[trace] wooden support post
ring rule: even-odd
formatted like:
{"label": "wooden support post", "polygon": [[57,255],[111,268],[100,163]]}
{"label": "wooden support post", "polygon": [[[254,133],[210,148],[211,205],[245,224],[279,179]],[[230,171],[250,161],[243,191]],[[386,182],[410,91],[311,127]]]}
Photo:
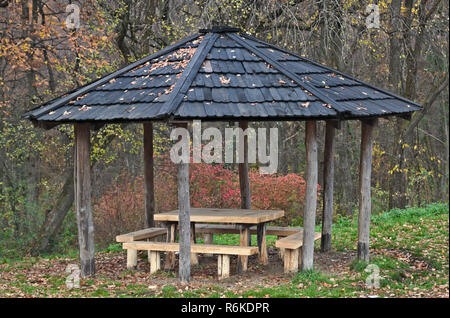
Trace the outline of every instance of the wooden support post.
{"label": "wooden support post", "polygon": [[358,259],[368,262],[369,260],[370,223],[371,211],[371,179],[372,157],[372,152],[374,136],[374,130],[377,124],[377,119],[373,119],[369,120],[365,120],[361,121],[361,140],[360,163],[360,175],[359,182],[360,194],[359,207],[358,230],[358,242],[357,251]]}
{"label": "wooden support post", "polygon": [[[251,201],[249,181],[248,170],[248,138],[246,134],[244,137],[244,162],[239,164],[239,181],[240,185],[241,203],[241,209],[251,209]],[[244,132],[248,127],[248,122],[239,122],[239,126]]]}
{"label": "wooden support post", "polygon": [[332,225],[333,209],[333,198],[334,176],[334,148],[335,124],[330,121],[326,121],[326,128],[325,145],[324,154],[324,171],[323,208],[322,229],[321,244],[321,251],[326,252],[331,250]]}
{"label": "wooden support post", "polygon": [[228,278],[230,274],[230,255],[218,255],[218,279],[220,280],[226,278]]}
{"label": "wooden support post", "polygon": [[150,256],[149,260],[150,266],[150,274],[152,274],[159,270],[160,270],[160,252],[158,251],[149,251]]}
{"label": "wooden support post", "polygon": [[265,225],[268,223],[261,223],[257,225],[257,239],[259,251],[259,260],[261,264],[266,265],[268,264],[268,256],[266,240],[266,230],[267,226]]}
{"label": "wooden support post", "polygon": [[154,179],[153,146],[153,126],[151,122],[143,124],[144,132],[144,174],[145,196],[145,225],[147,228],[154,227],[155,198],[154,197]]}
{"label": "wooden support post", "polygon": [[[189,283],[190,279],[191,246],[190,209],[189,184],[189,162],[180,162],[178,165],[178,196],[179,218],[179,242],[180,246],[179,259],[179,278],[182,283]],[[178,126],[187,129],[187,124],[183,123]]]}
{"label": "wooden support post", "polygon": [[313,270],[314,252],[315,222],[317,202],[318,167],[317,154],[316,121],[306,121],[306,147],[307,155],[306,178],[306,191],[304,217],[303,243],[302,264],[302,270]]}
{"label": "wooden support post", "polygon": [[[177,224],[174,222],[168,222],[166,223],[167,229],[167,242],[174,243],[176,240],[176,230]],[[173,252],[167,252],[164,267],[165,270],[173,269],[175,266],[175,253]]]}
{"label": "wooden support post", "polygon": [[84,123],[74,124],[75,142],[75,205],[78,227],[78,237],[80,254],[81,272],[82,277],[92,276],[95,274],[94,245],[94,227],[92,215],[91,200],[91,184],[90,161],[90,125]]}
{"label": "wooden support post", "polygon": [[[240,246],[249,246],[248,242],[248,238],[250,235],[250,225],[246,224],[241,224],[240,227]],[[247,271],[248,263],[248,256],[244,255],[239,255],[238,257],[237,270],[238,274],[240,274],[246,271]]]}
{"label": "wooden support post", "polygon": [[[244,135],[244,141],[243,139],[244,147],[244,162],[239,164],[239,181],[240,185],[241,203],[241,209],[251,209],[251,198],[249,181],[248,170],[248,135]],[[247,130],[248,126],[248,122],[244,121],[239,122],[239,126],[243,131]],[[251,235],[248,236],[248,246],[252,245],[251,244]]]}
{"label": "wooden support post", "polygon": [[137,250],[133,249],[127,249],[127,269],[135,269],[137,266]]}

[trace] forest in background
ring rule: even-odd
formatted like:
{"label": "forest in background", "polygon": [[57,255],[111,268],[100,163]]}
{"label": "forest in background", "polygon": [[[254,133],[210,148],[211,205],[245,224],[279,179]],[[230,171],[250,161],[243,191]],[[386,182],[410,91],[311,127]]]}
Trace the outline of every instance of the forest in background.
{"label": "forest in background", "polygon": [[[449,160],[448,53],[448,2],[439,0],[367,1],[339,0],[294,0],[290,1],[234,0],[225,1],[211,0],[151,0],[147,1],[123,0],[46,1],[42,0],[0,0],[0,256],[59,251],[70,245],[76,245],[76,224],[71,209],[73,205],[73,133],[71,125],[63,125],[48,131],[36,128],[28,121],[21,119],[21,115],[28,110],[162,48],[179,39],[215,24],[225,24],[238,27],[250,34],[420,103],[424,106],[423,111],[415,113],[410,120],[394,117],[379,122],[374,148],[372,186],[373,214],[396,207],[417,206],[436,201],[448,201]],[[106,125],[92,135],[93,197],[98,208],[112,192],[119,198],[121,189],[128,189],[125,182],[136,182],[143,174],[142,125]],[[346,121],[336,133],[335,214],[352,216],[358,204],[358,176],[360,125],[357,121]],[[279,167],[271,187],[279,187],[284,176],[292,174],[302,177],[305,165],[304,122],[268,122],[250,124],[254,126],[279,127]],[[156,155],[161,157],[169,153],[169,128],[163,124],[155,124]],[[380,11],[380,28],[367,28],[367,5],[376,2]],[[76,4],[80,11],[80,27],[69,29],[65,23],[72,11],[66,11],[68,4]],[[324,122],[318,125],[320,185],[323,160]],[[94,216],[104,215],[100,222],[108,222],[106,215],[94,210]],[[301,207],[293,205],[292,209],[301,215]],[[236,167],[226,165],[225,170],[234,171]],[[158,212],[164,207],[157,202]],[[280,201],[269,207],[286,203]]]}

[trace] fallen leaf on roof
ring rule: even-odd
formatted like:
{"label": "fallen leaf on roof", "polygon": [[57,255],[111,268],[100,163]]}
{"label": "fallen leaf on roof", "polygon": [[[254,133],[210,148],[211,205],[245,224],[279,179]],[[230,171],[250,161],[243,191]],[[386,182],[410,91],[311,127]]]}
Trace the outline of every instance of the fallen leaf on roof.
{"label": "fallen leaf on roof", "polygon": [[83,105],[80,109],[79,107],[79,111],[87,111],[91,109],[91,107],[86,106],[88,105]]}
{"label": "fallen leaf on roof", "polygon": [[305,102],[307,103],[303,103],[300,105],[307,108],[308,106],[309,108],[310,103],[311,102]]}
{"label": "fallen leaf on roof", "polygon": [[69,115],[72,113],[69,111],[65,111],[63,114],[64,116]]}
{"label": "fallen leaf on roof", "polygon": [[136,108],[134,106],[132,107],[131,108],[126,111],[129,112],[130,112],[134,110]]}
{"label": "fallen leaf on roof", "polygon": [[203,62],[202,67],[205,71],[206,72],[211,72],[213,71],[212,68],[211,62],[208,60],[207,60]]}
{"label": "fallen leaf on roof", "polygon": [[286,81],[285,81],[281,79],[280,78],[278,82],[281,84],[286,84]]}
{"label": "fallen leaf on roof", "polygon": [[229,84],[231,80],[230,78],[226,78],[226,77],[222,75],[221,77],[220,75],[220,80],[221,84]]}

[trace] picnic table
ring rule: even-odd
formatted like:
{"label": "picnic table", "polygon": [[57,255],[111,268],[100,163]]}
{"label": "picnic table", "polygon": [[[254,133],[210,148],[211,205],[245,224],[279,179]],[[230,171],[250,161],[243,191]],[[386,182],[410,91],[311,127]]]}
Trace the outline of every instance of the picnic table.
{"label": "picnic table", "polygon": [[[280,218],[284,216],[284,211],[280,210],[263,210],[241,209],[227,209],[205,208],[190,208],[191,234],[191,241],[195,242],[195,223],[209,223],[234,224],[239,231],[240,237],[240,246],[250,246],[250,227],[257,226],[257,238],[259,254],[259,259],[262,264],[268,264],[268,258],[266,236],[266,228],[267,223]],[[175,210],[168,212],[160,213],[154,215],[154,220],[162,222],[166,225],[168,229],[167,233],[169,242],[175,242],[176,232],[179,219],[179,211]],[[238,258],[238,272],[247,271],[248,256],[241,254]],[[198,263],[197,256],[194,252],[191,256],[191,263]],[[171,256],[166,263],[166,268],[174,260],[174,256]]]}

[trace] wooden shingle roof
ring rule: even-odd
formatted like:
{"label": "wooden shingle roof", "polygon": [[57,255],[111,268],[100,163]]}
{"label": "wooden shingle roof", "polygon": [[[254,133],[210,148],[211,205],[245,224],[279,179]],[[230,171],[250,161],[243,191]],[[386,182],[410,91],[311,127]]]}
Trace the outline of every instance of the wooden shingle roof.
{"label": "wooden shingle roof", "polygon": [[90,121],[111,122],[157,120],[254,120],[355,119],[395,115],[407,115],[422,108],[419,104],[369,84],[313,61],[269,44],[232,28],[224,27],[204,30],[143,59],[28,112],[23,117],[36,121],[55,122],[69,122]]}

